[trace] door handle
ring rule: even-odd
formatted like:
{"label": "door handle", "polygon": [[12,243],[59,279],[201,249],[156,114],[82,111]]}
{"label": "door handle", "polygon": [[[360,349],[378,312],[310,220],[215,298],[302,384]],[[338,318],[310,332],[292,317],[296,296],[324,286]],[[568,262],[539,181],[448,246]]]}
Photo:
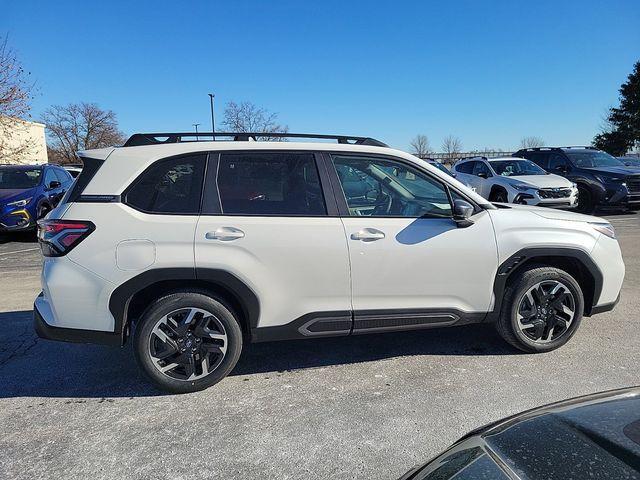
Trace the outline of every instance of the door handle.
{"label": "door handle", "polygon": [[355,240],[368,241],[373,241],[383,239],[385,238],[385,234],[381,231],[374,228],[364,228],[359,231],[351,234],[351,239]]}
{"label": "door handle", "polygon": [[214,240],[229,241],[239,239],[244,237],[245,233],[241,230],[237,228],[233,227],[221,227],[213,231],[207,232],[204,237],[209,240]]}

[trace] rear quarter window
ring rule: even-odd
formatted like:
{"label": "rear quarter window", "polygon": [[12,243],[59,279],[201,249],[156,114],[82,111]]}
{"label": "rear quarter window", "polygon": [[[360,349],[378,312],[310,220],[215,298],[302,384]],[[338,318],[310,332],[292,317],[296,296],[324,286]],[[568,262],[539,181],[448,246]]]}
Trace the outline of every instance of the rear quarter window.
{"label": "rear quarter window", "polygon": [[141,174],[126,191],[124,197],[124,203],[136,209],[146,213],[163,214],[176,214],[193,215],[199,213],[202,190],[206,154],[199,154],[176,157],[157,161]]}

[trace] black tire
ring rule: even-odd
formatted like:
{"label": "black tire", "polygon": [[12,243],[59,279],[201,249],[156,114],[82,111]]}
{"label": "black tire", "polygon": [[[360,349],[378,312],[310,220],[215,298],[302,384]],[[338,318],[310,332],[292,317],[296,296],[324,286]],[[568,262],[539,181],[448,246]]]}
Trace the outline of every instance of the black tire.
{"label": "black tire", "polygon": [[[535,266],[520,273],[507,285],[504,294],[500,316],[496,324],[496,329],[502,338],[517,349],[530,353],[548,352],[558,348],[568,342],[580,325],[584,308],[584,297],[580,286],[574,278],[566,272],[558,268],[543,266]],[[518,315],[524,302],[529,303],[524,297],[530,289],[541,283],[551,288],[554,282],[559,282],[573,297],[565,296],[565,303],[572,299],[574,312],[568,328],[563,328],[565,324],[549,328],[548,323],[545,332],[551,331],[550,340],[543,340],[548,343],[541,343],[543,339],[534,340],[526,333],[521,330]],[[545,322],[537,318],[532,322],[526,323],[529,333],[537,331],[533,324],[539,325]],[[538,314],[544,310],[546,316],[546,310],[543,301],[543,308],[538,310]],[[557,332],[557,338],[553,338],[555,332]],[[536,309],[532,309],[535,317]]]}
{"label": "black tire", "polygon": [[595,207],[593,196],[590,190],[586,186],[578,185],[578,203],[575,209],[575,211],[586,214],[590,214],[594,211]]}
{"label": "black tire", "polygon": [[498,189],[491,193],[491,200],[492,202],[503,203],[508,203],[508,196],[506,191],[502,189]]}
{"label": "black tire", "polygon": [[39,220],[43,218],[51,211],[51,208],[46,204],[41,204],[37,209],[36,216],[37,216],[36,220]]}
{"label": "black tire", "polygon": [[[214,385],[228,375],[235,366],[242,351],[243,337],[239,322],[233,310],[220,299],[213,298],[204,292],[180,291],[162,297],[154,301],[143,314],[136,325],[134,337],[134,351],[137,362],[145,374],[158,388],[171,393],[185,393],[199,391]],[[195,370],[193,374],[203,375],[196,379],[175,378],[171,375],[179,376],[181,368],[185,373],[188,365],[180,361],[191,354],[191,358],[204,358],[200,353],[182,353],[176,349],[178,339],[182,342],[181,346],[187,345],[184,341],[189,333],[179,334],[177,339],[172,329],[169,333],[174,337],[163,344],[175,350],[170,361],[179,366],[168,373],[162,373],[158,364],[151,352],[161,339],[154,331],[165,316],[176,315],[187,315],[190,310],[201,310],[211,314],[211,318],[226,337],[224,341],[226,352],[221,351],[215,355],[222,355],[221,360],[205,375],[202,360],[199,365],[200,371]],[[209,339],[205,334],[199,333],[201,345]],[[202,333],[204,328],[209,328],[204,326],[193,327],[191,332],[194,336],[198,327]],[[191,323],[204,322],[206,315],[202,314],[201,318]],[[211,365],[207,359],[207,371]],[[186,322],[180,326],[185,329]],[[165,322],[162,328],[169,324]]]}

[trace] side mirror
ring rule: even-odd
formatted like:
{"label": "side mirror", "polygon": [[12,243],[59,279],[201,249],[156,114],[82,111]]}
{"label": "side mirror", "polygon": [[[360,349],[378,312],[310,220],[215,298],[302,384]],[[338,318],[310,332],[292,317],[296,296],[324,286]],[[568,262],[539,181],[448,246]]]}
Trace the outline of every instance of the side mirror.
{"label": "side mirror", "polygon": [[481,178],[486,179],[488,178],[488,175],[484,172],[480,172],[476,175]]}
{"label": "side mirror", "polygon": [[61,182],[57,181],[51,181],[48,186],[49,189],[53,190],[61,187]]}
{"label": "side mirror", "polygon": [[563,173],[567,173],[569,170],[568,166],[566,165],[559,165],[555,167],[555,170],[560,172]]}
{"label": "side mirror", "polygon": [[473,224],[473,222],[470,218],[474,212],[474,208],[469,202],[459,199],[455,199],[453,205],[453,219],[456,223],[459,228],[464,228],[469,226]]}

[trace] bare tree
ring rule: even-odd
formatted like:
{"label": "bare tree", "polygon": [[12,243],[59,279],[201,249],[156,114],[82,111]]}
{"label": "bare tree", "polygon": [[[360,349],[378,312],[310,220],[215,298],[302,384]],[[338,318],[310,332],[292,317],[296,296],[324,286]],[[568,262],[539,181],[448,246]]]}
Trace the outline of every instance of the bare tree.
{"label": "bare tree", "polygon": [[410,143],[410,147],[411,146],[415,155],[422,158],[428,156],[431,152],[431,150],[428,138],[426,135],[419,134],[414,137]]}
{"label": "bare tree", "polygon": [[29,73],[24,70],[15,53],[8,45],[8,40],[6,36],[0,43],[0,162],[18,162],[27,161],[34,148],[27,133],[28,125],[24,120],[29,117],[31,99],[34,86],[28,79]]}
{"label": "bare tree", "polygon": [[49,131],[50,143],[48,150],[50,161],[56,161],[60,163],[74,163],[79,161],[76,152],[80,150],[108,147],[124,143],[126,136],[119,130],[116,115],[112,110],[103,110],[94,103],[80,103],[63,106],[53,106],[46,110],[42,118]]}
{"label": "bare tree", "polygon": [[544,146],[545,143],[543,139],[539,137],[533,136],[528,136],[523,138],[522,138],[520,142],[520,147],[523,148],[535,148]]}
{"label": "bare tree", "polygon": [[272,140],[279,141],[283,139],[277,137],[269,136],[269,133],[288,133],[288,126],[277,123],[278,113],[272,113],[261,107],[259,107],[250,102],[246,102],[236,103],[232,101],[226,105],[222,124],[229,132],[242,132],[265,133],[265,135],[257,138],[260,140]]}
{"label": "bare tree", "polygon": [[457,137],[452,135],[448,135],[443,141],[442,146],[442,150],[445,154],[447,160],[450,164],[462,150],[462,144],[461,140]]}

